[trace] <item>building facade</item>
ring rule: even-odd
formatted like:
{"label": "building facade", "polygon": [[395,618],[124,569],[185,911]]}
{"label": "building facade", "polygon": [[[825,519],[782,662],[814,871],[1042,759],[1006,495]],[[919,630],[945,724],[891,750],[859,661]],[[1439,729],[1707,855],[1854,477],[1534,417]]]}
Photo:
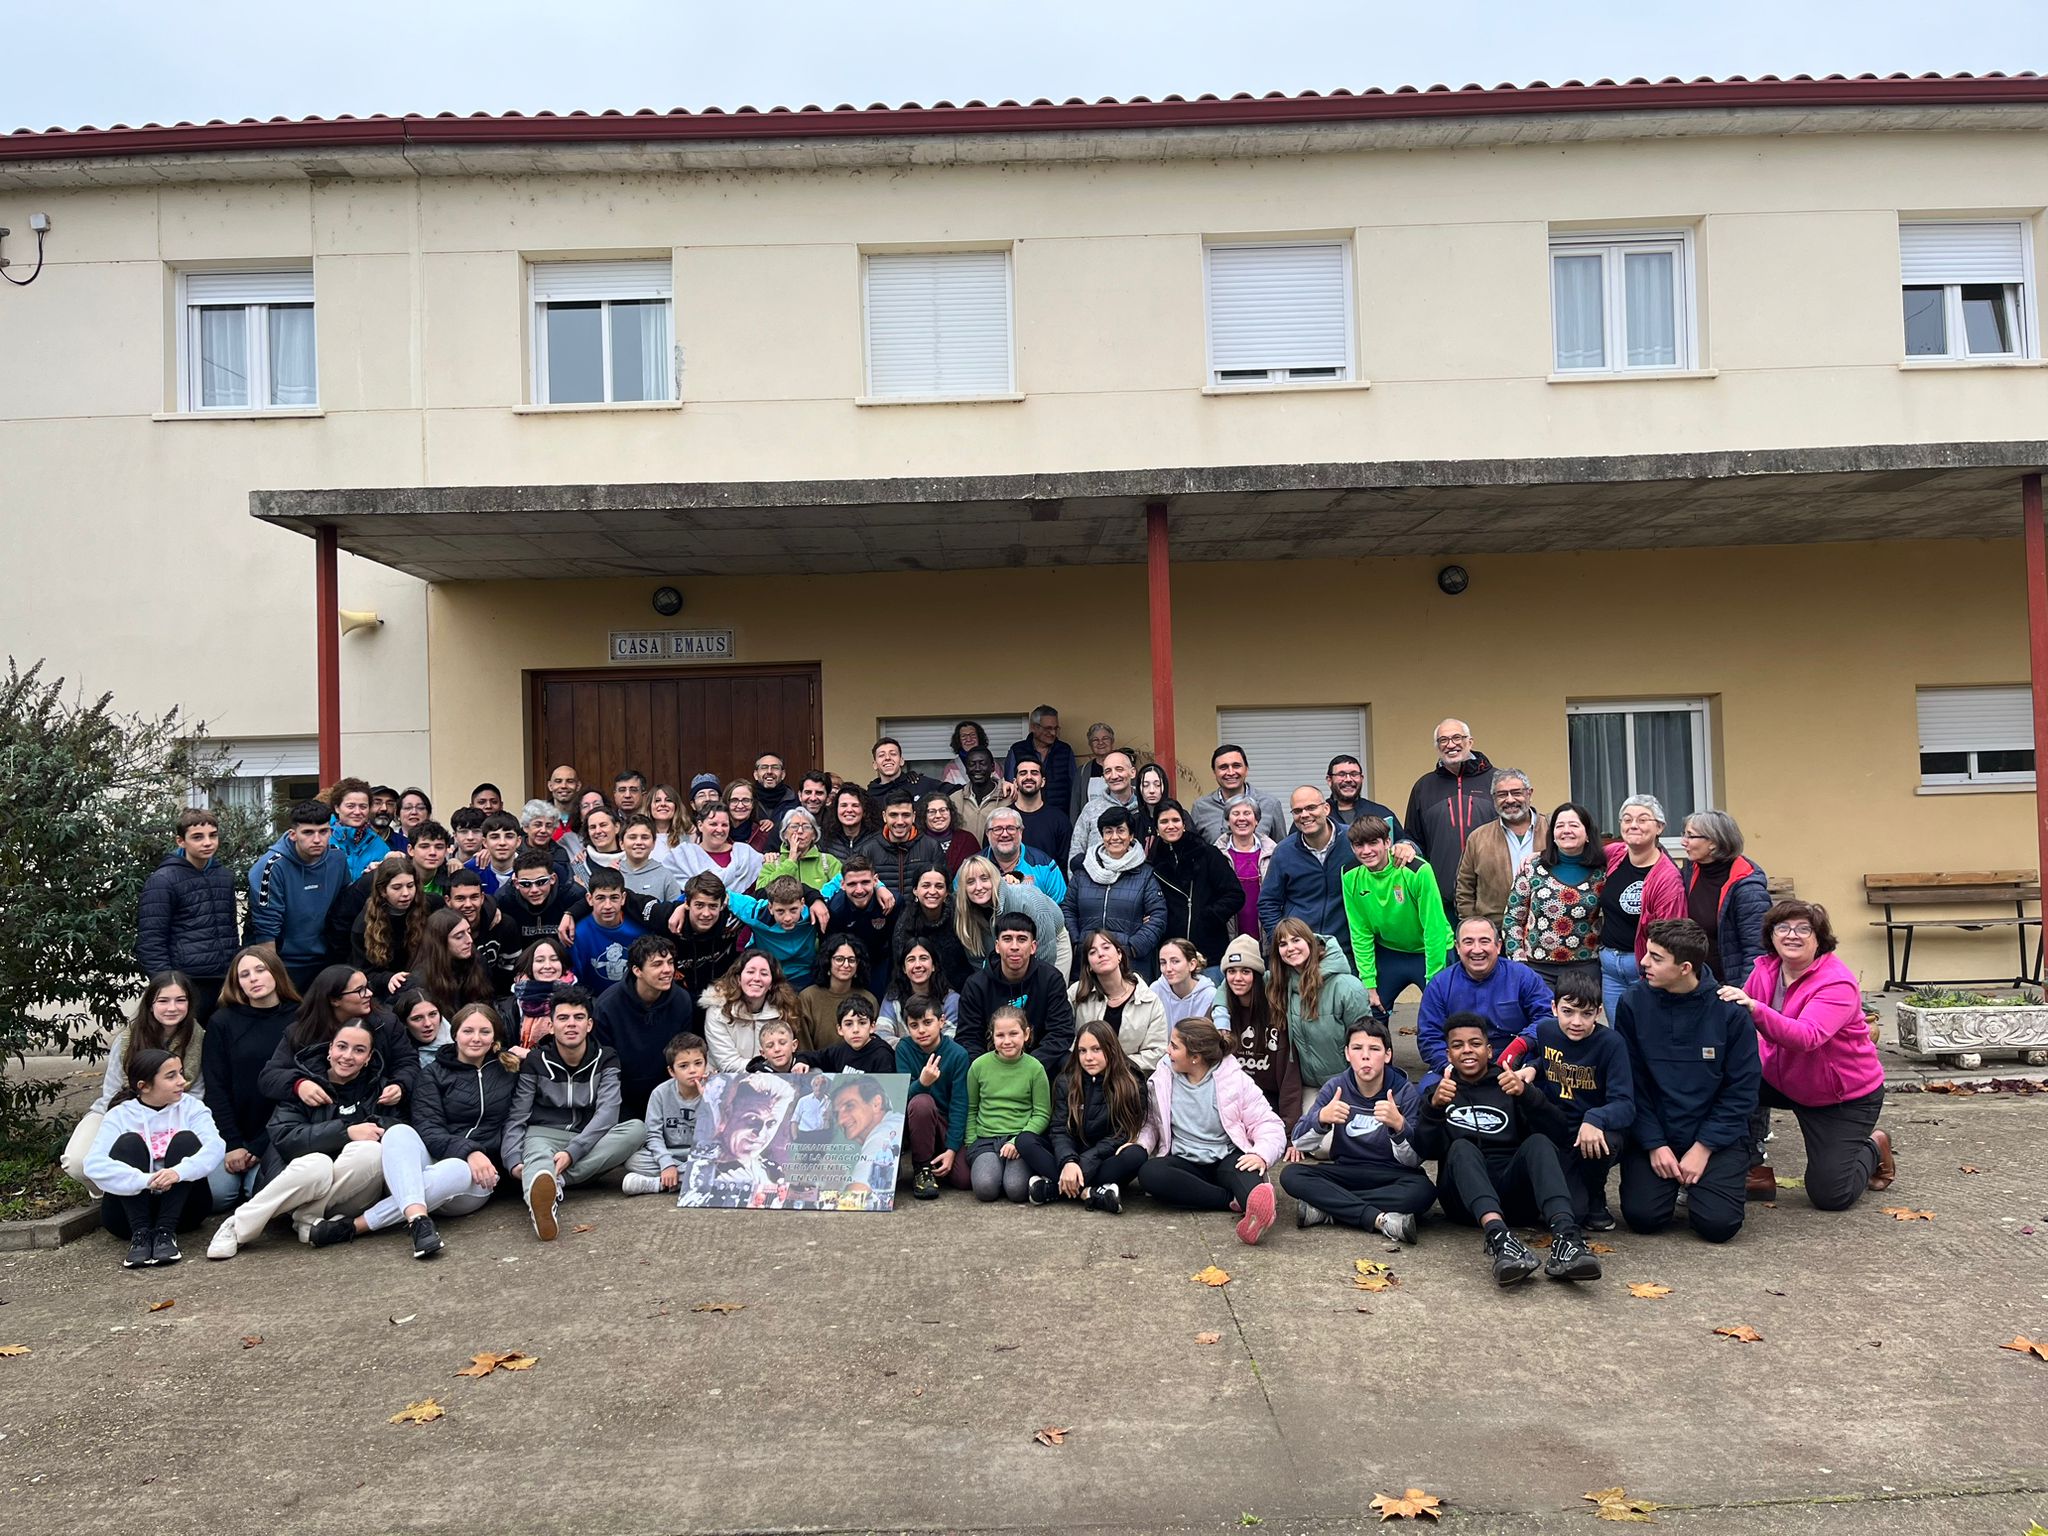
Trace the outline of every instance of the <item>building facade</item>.
{"label": "building facade", "polygon": [[[236,747],[255,795],[317,777],[315,542],[339,548],[337,607],[379,618],[338,641],[339,760],[375,781],[428,784],[444,810],[488,778],[518,798],[563,754],[592,782],[629,763],[665,780],[743,767],[757,749],[864,777],[874,735],[893,729],[929,758],[955,719],[979,718],[1000,746],[1040,702],[1176,756],[1192,797],[1218,739],[1251,745],[1253,783],[1282,795],[1344,749],[1365,761],[1369,793],[1400,807],[1443,715],[1469,719],[1484,752],[1532,773],[1541,805],[1580,794],[1605,822],[1631,787],[1737,815],[1757,863],[1831,906],[1867,984],[1884,978],[1860,883],[1867,872],[2037,864],[2022,482],[2048,455],[2040,302],[2048,81],[1761,82],[1227,101],[579,119],[400,119],[0,137],[0,217],[11,278],[32,270],[31,214],[50,220],[35,282],[0,291],[0,476],[15,567],[0,641],[138,709],[180,705]],[[1921,962],[1983,974],[1996,935]]]}

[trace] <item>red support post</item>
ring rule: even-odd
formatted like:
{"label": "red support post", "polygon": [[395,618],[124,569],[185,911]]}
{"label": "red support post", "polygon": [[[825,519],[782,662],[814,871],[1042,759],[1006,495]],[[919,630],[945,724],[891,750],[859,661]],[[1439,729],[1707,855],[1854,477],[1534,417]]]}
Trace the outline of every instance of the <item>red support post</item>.
{"label": "red support post", "polygon": [[319,780],[323,790],[341,778],[341,747],[337,531],[330,525],[316,529],[316,653]]}
{"label": "red support post", "polygon": [[1168,511],[1166,502],[1147,503],[1147,560],[1153,695],[1153,754],[1166,773],[1170,794],[1176,784],[1174,689]]}
{"label": "red support post", "polygon": [[2023,476],[2022,485],[2031,689],[2037,781],[2036,816],[2038,871],[2048,875],[2048,796],[2039,774],[2048,762],[2048,533],[2044,533],[2042,474],[2036,473]]}

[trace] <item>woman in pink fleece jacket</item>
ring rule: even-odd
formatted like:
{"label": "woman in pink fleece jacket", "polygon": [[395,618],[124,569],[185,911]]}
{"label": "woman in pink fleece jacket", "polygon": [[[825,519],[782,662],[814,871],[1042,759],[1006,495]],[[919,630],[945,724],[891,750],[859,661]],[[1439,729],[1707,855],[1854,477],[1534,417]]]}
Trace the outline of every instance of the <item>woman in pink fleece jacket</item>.
{"label": "woman in pink fleece jacket", "polygon": [[1274,1220],[1276,1191],[1265,1175],[1286,1149],[1286,1128],[1251,1077],[1243,1071],[1210,1021],[1188,1018],[1172,1028],[1167,1055],[1148,1079],[1146,1122],[1137,1139],[1148,1155],[1137,1178],[1145,1192],[1162,1203],[1191,1210],[1241,1210],[1236,1234],[1247,1244],[1256,1244]]}
{"label": "woman in pink fleece jacket", "polygon": [[1742,988],[1722,986],[1720,997],[1749,1008],[1758,1033],[1763,1076],[1762,1107],[1793,1110],[1806,1145],[1806,1190],[1815,1208],[1832,1211],[1848,1209],[1864,1192],[1888,1189],[1897,1173],[1889,1134],[1877,1126],[1884,1099],[1884,1072],[1864,1019],[1860,990],[1851,970],[1835,955],[1836,941],[1824,906],[1787,899],[1771,905],[1762,922],[1766,949]]}

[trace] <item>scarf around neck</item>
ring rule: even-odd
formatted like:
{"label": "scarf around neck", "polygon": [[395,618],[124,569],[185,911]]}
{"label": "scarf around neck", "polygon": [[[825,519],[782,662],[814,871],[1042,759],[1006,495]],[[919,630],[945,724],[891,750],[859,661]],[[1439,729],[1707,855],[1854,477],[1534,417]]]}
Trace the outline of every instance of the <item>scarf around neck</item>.
{"label": "scarf around neck", "polygon": [[1145,851],[1135,839],[1123,856],[1113,860],[1108,857],[1102,844],[1096,843],[1089,848],[1083,859],[1084,868],[1091,878],[1104,885],[1114,884],[1119,877],[1145,864]]}

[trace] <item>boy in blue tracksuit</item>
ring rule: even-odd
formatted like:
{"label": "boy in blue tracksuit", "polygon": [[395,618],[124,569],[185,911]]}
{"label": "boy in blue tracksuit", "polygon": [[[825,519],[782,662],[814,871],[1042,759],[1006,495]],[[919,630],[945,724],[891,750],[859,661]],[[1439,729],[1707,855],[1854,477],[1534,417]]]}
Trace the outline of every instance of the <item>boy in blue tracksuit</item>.
{"label": "boy in blue tracksuit", "polygon": [[1555,1018],[1538,1024],[1533,1055],[1537,1087],[1564,1117],[1576,1139],[1560,1146],[1565,1174],[1583,1192],[1584,1229],[1599,1232],[1613,1230],[1615,1222],[1607,1204],[1606,1183],[1625,1135],[1635,1118],[1633,1083],[1626,1045],[1615,1031],[1600,1023],[1600,987],[1574,970],[1565,971],[1555,999]]}
{"label": "boy in blue tracksuit", "polygon": [[784,875],[770,881],[763,898],[734,891],[727,898],[730,911],[751,930],[753,947],[767,953],[779,966],[792,987],[800,991],[813,983],[819,940],[819,929],[806,915],[803,886],[795,877]]}
{"label": "boy in blue tracksuit", "polygon": [[1616,1031],[1627,1047],[1636,1105],[1633,1127],[1620,1159],[1622,1216],[1632,1231],[1657,1232],[1672,1223],[1679,1189],[1687,1191],[1687,1220],[1693,1231],[1708,1242],[1727,1242],[1741,1229],[1751,1148],[1748,1127],[1758,1103],[1762,1077],[1756,1032],[1749,1010],[1719,999],[1717,981],[1706,965],[1707,943],[1705,932],[1688,918],[1652,923],[1642,962],[1642,980],[1625,992],[1617,1006]]}
{"label": "boy in blue tracksuit", "polygon": [[[1293,1127],[1290,1160],[1279,1177],[1282,1188],[1296,1199],[1298,1228],[1333,1222],[1381,1232],[1389,1238],[1414,1244],[1417,1232],[1416,1218],[1434,1202],[1437,1193],[1410,1138],[1420,1116],[1420,1092],[1391,1061],[1391,1038],[1385,1021],[1365,1017],[1350,1025],[1345,1046],[1347,1069],[1328,1080]],[[1292,1160],[1317,1150],[1327,1137],[1329,1161],[1315,1164]]]}
{"label": "boy in blue tracksuit", "polygon": [[331,845],[332,831],[328,807],[318,800],[306,800],[290,808],[290,832],[253,864],[249,878],[250,899],[245,942],[273,944],[295,986],[303,990],[329,961],[325,932],[328,911],[349,882],[348,859]]}

